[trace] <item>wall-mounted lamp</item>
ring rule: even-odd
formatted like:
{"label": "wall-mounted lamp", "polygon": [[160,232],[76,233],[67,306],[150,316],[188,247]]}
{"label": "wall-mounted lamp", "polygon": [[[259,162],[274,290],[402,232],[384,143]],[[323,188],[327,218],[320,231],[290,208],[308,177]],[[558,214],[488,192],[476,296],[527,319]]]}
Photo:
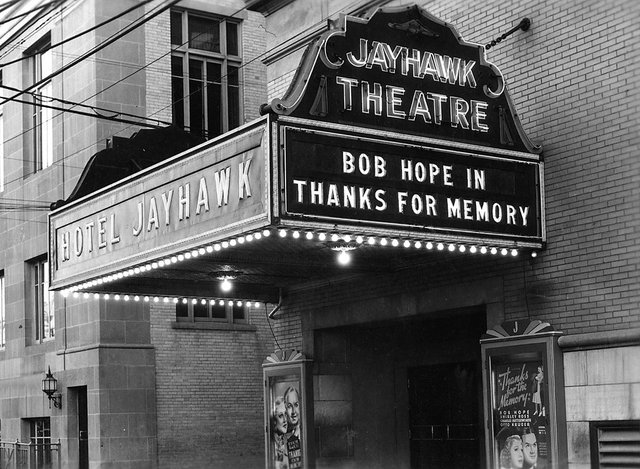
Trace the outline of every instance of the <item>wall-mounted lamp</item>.
{"label": "wall-mounted lamp", "polygon": [[42,381],[42,390],[47,396],[49,400],[49,408],[51,408],[51,402],[53,401],[53,406],[61,410],[62,406],[62,398],[61,394],[54,395],[57,391],[57,380],[52,374],[49,365],[48,371],[45,377]]}

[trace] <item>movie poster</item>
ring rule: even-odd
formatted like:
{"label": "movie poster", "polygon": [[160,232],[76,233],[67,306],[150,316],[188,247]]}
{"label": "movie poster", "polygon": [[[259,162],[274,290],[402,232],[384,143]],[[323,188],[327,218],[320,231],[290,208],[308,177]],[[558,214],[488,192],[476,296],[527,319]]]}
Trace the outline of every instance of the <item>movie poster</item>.
{"label": "movie poster", "polygon": [[550,462],[548,430],[549,426],[547,409],[548,389],[544,364],[540,353],[531,354],[525,359],[494,362],[492,370],[493,403],[496,469],[545,469]]}
{"label": "movie poster", "polygon": [[269,427],[269,439],[271,443],[269,450],[270,469],[300,469],[304,467],[304,460],[302,434],[301,428],[302,422],[302,408],[300,380],[300,375],[269,377],[269,408],[270,412]]}

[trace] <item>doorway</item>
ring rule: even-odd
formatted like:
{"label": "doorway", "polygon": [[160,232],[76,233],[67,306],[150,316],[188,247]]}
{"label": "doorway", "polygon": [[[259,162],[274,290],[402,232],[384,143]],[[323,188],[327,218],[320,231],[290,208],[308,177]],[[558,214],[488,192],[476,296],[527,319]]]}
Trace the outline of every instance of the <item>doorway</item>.
{"label": "doorway", "polygon": [[78,429],[78,459],[79,463],[78,465],[79,469],[89,469],[88,429],[87,393],[87,386],[76,387],[77,397],[77,407]]}
{"label": "doorway", "polygon": [[409,399],[410,455],[412,469],[467,468],[476,467],[482,459],[480,441],[478,388],[481,378],[477,362],[459,362],[415,367],[407,369]]}

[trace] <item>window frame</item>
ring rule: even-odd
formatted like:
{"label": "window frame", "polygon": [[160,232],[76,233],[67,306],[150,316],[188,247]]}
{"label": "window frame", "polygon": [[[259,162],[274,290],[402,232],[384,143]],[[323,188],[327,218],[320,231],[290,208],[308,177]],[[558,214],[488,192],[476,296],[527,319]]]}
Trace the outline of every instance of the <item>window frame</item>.
{"label": "window frame", "polygon": [[[176,322],[201,323],[216,323],[239,324],[248,324],[249,308],[245,302],[229,299],[225,300],[219,299],[208,298],[204,299],[198,299],[195,304],[193,300],[181,299],[175,304]],[[195,316],[195,308],[200,305],[204,306],[201,301],[206,301],[207,311],[207,316]],[[225,310],[225,317],[213,316],[213,306],[224,306]],[[187,316],[179,315],[179,308],[183,309],[186,305],[187,311]],[[242,318],[236,318],[236,308],[242,308]],[[224,302],[224,305],[220,305],[220,302]]]}
{"label": "window frame", "polygon": [[[49,97],[53,95],[53,87],[52,80],[50,79],[35,87],[30,94],[33,103],[30,121],[33,131],[32,144],[33,148],[32,155],[32,169],[34,173],[45,169],[53,165],[53,110],[37,104],[44,100],[43,96]],[[51,46],[51,36],[49,32],[29,50],[26,55],[30,56],[30,77],[32,84],[37,83],[53,72],[53,54]]]}
{"label": "window frame", "polygon": [[30,444],[34,446],[36,467],[42,467],[51,463],[53,459],[52,454],[51,422],[49,417],[43,417],[41,418],[37,418],[27,419],[29,423],[29,438]]}
{"label": "window frame", "polygon": [[[173,40],[175,30],[171,30],[171,41],[172,119],[174,125],[194,133],[201,133],[207,138],[213,138],[241,125],[243,121],[243,116],[241,76],[243,63],[241,38],[242,34],[241,27],[243,22],[234,18],[182,9],[171,9],[171,16],[180,14],[181,44],[175,44]],[[218,52],[190,47],[189,28],[189,18],[202,19],[218,23],[220,51]],[[190,63],[200,61],[202,71],[198,80],[201,84],[202,129],[195,127],[191,121],[192,98],[190,94],[190,85],[192,81]],[[211,131],[209,123],[213,120],[208,107],[210,102],[209,93],[212,83],[220,87],[220,113],[219,117],[220,131]],[[228,23],[236,26],[237,55],[228,53]],[[234,95],[238,101],[235,110],[237,122],[230,122],[232,112],[229,103],[231,96],[230,90],[234,85],[237,89]],[[220,80],[215,82],[209,80],[208,71],[208,65],[220,65]],[[173,58],[179,58],[181,63],[182,75],[174,74]],[[174,90],[174,83],[181,79],[181,94],[177,99]],[[231,67],[235,67],[236,71],[235,84],[230,84],[229,71]],[[179,101],[181,101],[181,112],[178,112]],[[170,24],[172,29],[174,23],[172,18]],[[178,113],[182,118],[182,123],[178,119]]]}
{"label": "window frame", "polygon": [[41,257],[33,260],[29,261],[29,295],[30,301],[33,311],[33,336],[35,343],[43,343],[55,339],[55,311],[54,294],[49,289],[49,268],[47,257]]}

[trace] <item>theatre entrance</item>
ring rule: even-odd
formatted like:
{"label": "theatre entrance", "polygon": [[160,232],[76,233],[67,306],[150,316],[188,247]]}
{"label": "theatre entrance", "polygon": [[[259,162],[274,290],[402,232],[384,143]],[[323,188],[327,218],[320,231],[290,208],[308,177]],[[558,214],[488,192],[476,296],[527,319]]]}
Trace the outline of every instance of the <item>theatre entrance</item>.
{"label": "theatre entrance", "polygon": [[440,312],[436,315],[420,316],[315,331],[314,364],[314,408],[317,436],[317,467],[382,469],[391,467],[401,469],[484,468],[484,445],[481,421],[482,407],[480,337],[486,330],[486,313],[484,307],[460,310]]}
{"label": "theatre entrance", "polygon": [[482,458],[480,453],[479,436],[481,429],[478,424],[478,388],[481,381],[480,370],[475,362],[452,363],[415,367],[408,369],[409,415],[409,429],[411,464],[411,469],[466,468],[477,467]]}

